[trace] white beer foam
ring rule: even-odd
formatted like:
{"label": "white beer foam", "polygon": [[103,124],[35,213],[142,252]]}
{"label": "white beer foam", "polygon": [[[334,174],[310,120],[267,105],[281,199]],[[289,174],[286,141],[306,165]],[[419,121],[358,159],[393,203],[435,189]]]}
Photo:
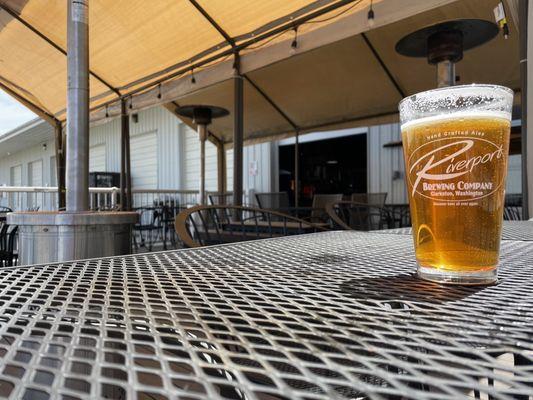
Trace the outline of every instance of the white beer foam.
{"label": "white beer foam", "polygon": [[497,119],[501,119],[509,122],[511,118],[511,114],[507,112],[503,111],[458,111],[456,112],[448,113],[432,116],[420,118],[412,121],[407,122],[401,125],[401,130],[408,128],[412,128],[413,126],[425,124],[432,124],[442,122],[442,121],[463,119],[477,119],[484,118]]}

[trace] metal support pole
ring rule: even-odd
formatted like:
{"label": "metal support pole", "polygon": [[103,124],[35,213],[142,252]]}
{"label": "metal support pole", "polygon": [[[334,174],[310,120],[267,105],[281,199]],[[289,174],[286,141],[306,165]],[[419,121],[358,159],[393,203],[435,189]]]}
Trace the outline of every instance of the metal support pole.
{"label": "metal support pole", "polygon": [[294,165],[294,171],[295,169],[294,176],[294,205],[295,207],[299,207],[299,131],[296,131],[295,136],[295,142]]}
{"label": "metal support pole", "polygon": [[449,60],[445,60],[440,62],[436,64],[437,78],[437,87],[444,87],[453,86],[455,83],[455,63]]}
{"label": "metal support pole", "polygon": [[[219,194],[224,194],[226,191],[226,153],[223,142],[217,142],[217,190]],[[221,199],[224,199],[224,196],[221,196]]]}
{"label": "metal support pole", "polygon": [[533,27],[528,25],[529,13],[533,11],[529,6],[529,0],[520,0],[519,7],[520,62],[521,84],[521,139],[522,171],[522,201],[523,219],[529,219],[533,214],[533,193],[529,192],[533,187],[533,159],[528,160],[528,153],[533,155],[533,149],[528,149],[528,146],[533,147],[533,139],[529,144],[528,135],[528,115],[530,115],[530,108],[533,108],[533,102],[528,102],[528,94],[533,95],[533,64],[528,66],[528,31],[533,31]]}
{"label": "metal support pole", "polygon": [[200,142],[200,174],[199,197],[199,205],[206,205],[205,180],[205,145],[207,137],[207,126],[203,124],[197,124],[197,131],[199,136]]}
{"label": "metal support pole", "polygon": [[65,145],[63,132],[62,125],[60,121],[56,121],[54,126],[55,136],[55,146],[56,168],[56,178],[58,190],[58,210],[64,210],[65,206]]}
{"label": "metal support pole", "polygon": [[126,194],[127,181],[126,178],[126,140],[127,132],[129,129],[129,117],[127,113],[127,109],[125,100],[121,100],[121,136],[120,140],[121,146],[121,154],[120,177],[120,199],[121,209],[124,210],[128,209]]}
{"label": "metal support pole", "polygon": [[237,74],[234,78],[234,117],[233,150],[234,154],[233,165],[233,201],[235,206],[239,206],[242,205],[243,190],[243,135],[244,131],[243,120],[243,77]]}
{"label": "metal support pole", "polygon": [[89,168],[89,75],[88,71],[89,59],[88,4],[88,0],[69,0],[67,18],[67,69],[68,77],[67,100],[67,130],[66,197],[66,211],[71,212],[80,212],[89,210],[89,192],[88,188]]}
{"label": "metal support pole", "polygon": [[128,116],[127,121],[127,129],[124,130],[125,136],[124,146],[125,148],[125,164],[126,186],[126,206],[125,210],[130,211],[133,207],[132,186],[131,163],[130,138],[129,118]]}

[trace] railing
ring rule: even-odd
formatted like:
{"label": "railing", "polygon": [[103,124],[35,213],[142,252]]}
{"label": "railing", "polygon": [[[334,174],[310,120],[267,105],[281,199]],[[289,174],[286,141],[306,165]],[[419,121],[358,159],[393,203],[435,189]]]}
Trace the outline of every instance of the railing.
{"label": "railing", "polygon": [[[0,186],[0,205],[8,207],[15,211],[57,211],[58,199],[57,187],[16,187]],[[90,196],[90,210],[116,209],[118,206],[118,197],[119,189],[115,187],[109,188],[89,188]]]}
{"label": "railing", "polygon": [[183,190],[161,189],[132,189],[132,198],[133,208],[148,207],[164,205],[178,208],[186,208],[198,204],[198,196],[199,192],[194,190]]}
{"label": "railing", "polygon": [[[0,206],[8,207],[15,211],[53,211],[57,210],[58,199],[57,194],[57,187],[16,187],[0,186]],[[184,208],[197,204],[198,196],[198,191],[190,190],[152,189],[133,189],[132,194],[133,208],[146,207],[161,205],[168,205]],[[94,211],[119,209],[120,201],[120,189],[116,187],[109,188],[89,188],[90,196],[90,209]]]}

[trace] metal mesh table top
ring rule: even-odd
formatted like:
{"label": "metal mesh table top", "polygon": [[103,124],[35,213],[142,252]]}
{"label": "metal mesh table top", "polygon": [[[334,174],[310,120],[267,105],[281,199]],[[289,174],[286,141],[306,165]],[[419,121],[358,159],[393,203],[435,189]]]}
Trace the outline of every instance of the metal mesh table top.
{"label": "metal mesh table top", "polygon": [[[502,228],[502,240],[530,241],[533,241],[533,221],[504,221]],[[378,231],[373,231],[377,233],[391,234],[412,235],[412,228],[406,227],[402,228],[389,229]]]}
{"label": "metal mesh table top", "polygon": [[93,398],[130,399],[364,399],[456,399],[460,398],[529,399],[533,398],[533,243],[525,241],[503,241],[500,283],[487,287],[446,287],[416,279],[414,255],[410,236],[355,232],[330,232],[213,247],[36,266],[3,269],[0,278],[0,396],[12,399],[80,399]]}

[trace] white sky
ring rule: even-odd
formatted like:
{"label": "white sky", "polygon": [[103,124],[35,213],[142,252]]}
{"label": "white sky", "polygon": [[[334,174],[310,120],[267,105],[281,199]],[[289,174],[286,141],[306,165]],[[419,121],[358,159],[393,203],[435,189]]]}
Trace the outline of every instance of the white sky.
{"label": "white sky", "polygon": [[37,117],[35,114],[4,92],[0,90],[0,135],[1,135],[32,119]]}

